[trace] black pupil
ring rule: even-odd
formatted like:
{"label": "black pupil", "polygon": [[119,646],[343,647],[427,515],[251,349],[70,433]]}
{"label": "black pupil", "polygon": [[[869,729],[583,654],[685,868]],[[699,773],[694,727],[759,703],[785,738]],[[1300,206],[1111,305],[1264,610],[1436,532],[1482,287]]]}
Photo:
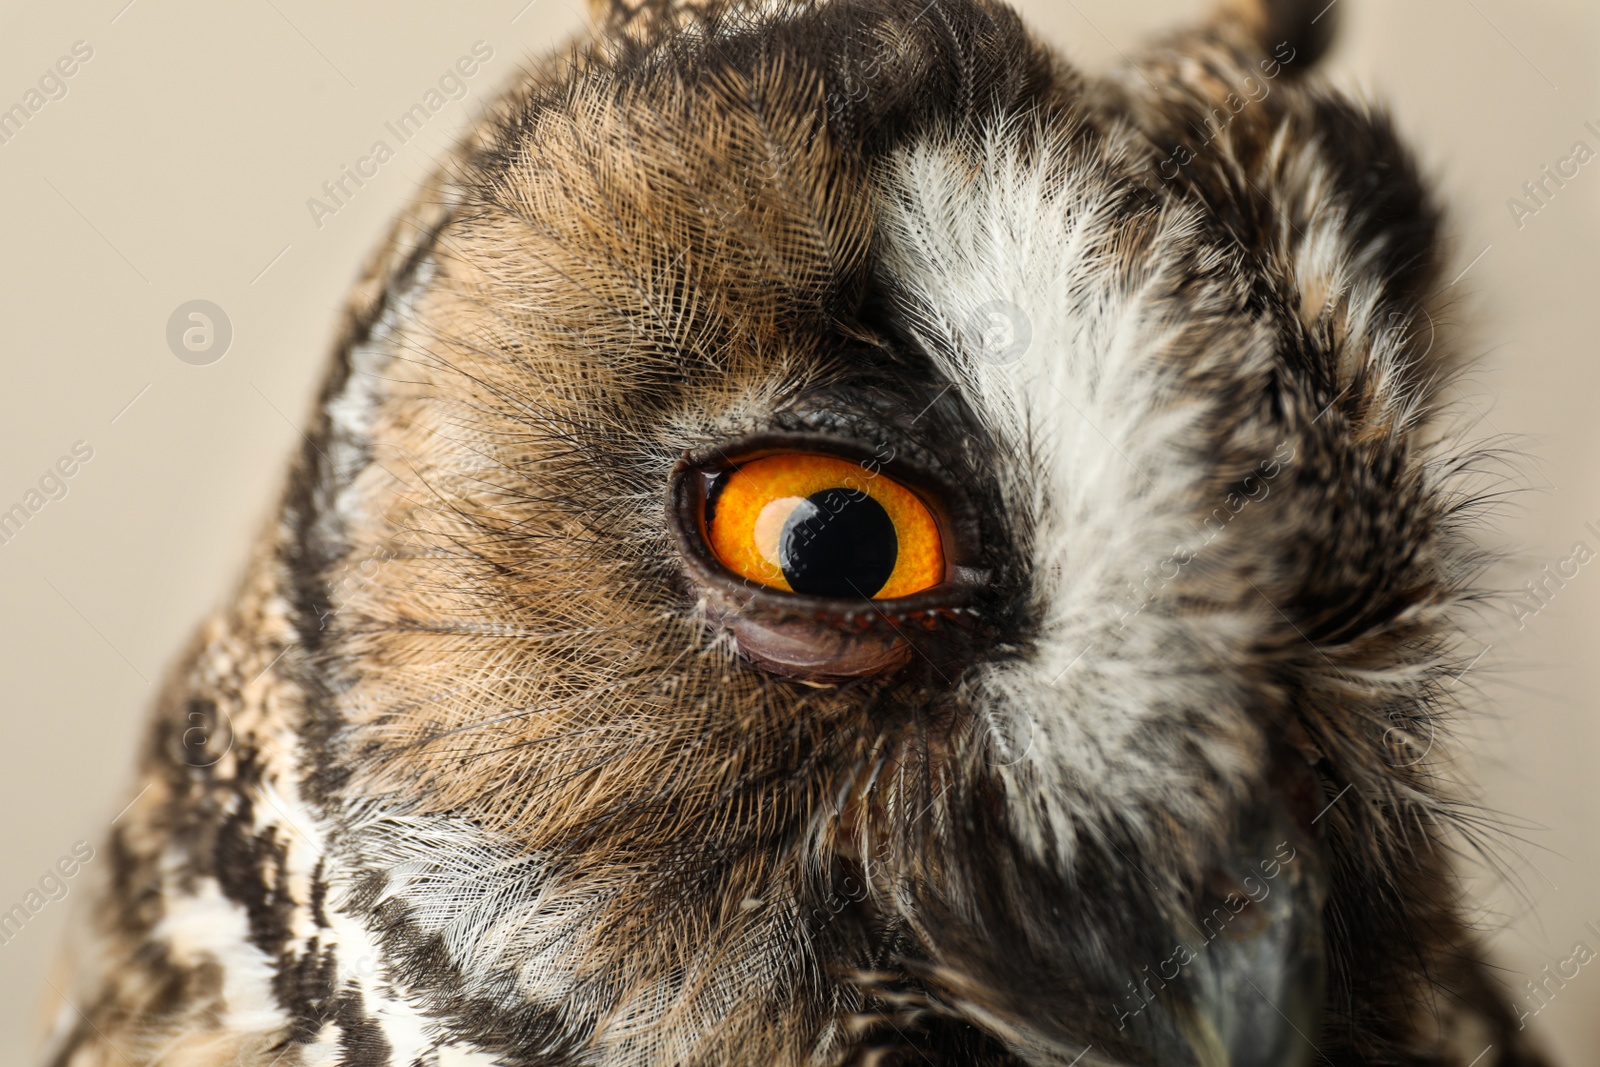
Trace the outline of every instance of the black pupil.
{"label": "black pupil", "polygon": [[858,489],[830,488],[813,494],[795,508],[786,521],[779,539],[779,563],[791,588],[800,594],[833,597],[872,597],[885,585],[894,569],[898,552],[898,540],[893,522],[880,502]]}

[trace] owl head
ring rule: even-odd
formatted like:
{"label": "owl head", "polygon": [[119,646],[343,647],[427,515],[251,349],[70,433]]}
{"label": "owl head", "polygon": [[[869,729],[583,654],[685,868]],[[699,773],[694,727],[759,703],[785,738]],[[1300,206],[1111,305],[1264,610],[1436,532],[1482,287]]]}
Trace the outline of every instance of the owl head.
{"label": "owl head", "polygon": [[532,69],[489,111],[405,217],[359,289],[279,526],[276,560],[297,643],[276,668],[305,694],[294,744],[326,836],[327,906],[380,947],[382,966],[347,978],[369,1004],[409,1003],[441,1039],[511,1064],[1142,1064],[1463,1063],[1506,1017],[1474,961],[1445,858],[1455,811],[1437,726],[1450,709],[1459,616],[1477,570],[1458,449],[1434,418],[1452,361],[1434,326],[1441,259],[1438,210],[1384,114],[1340,96],[1312,73],[1335,13],[1291,0],[1234,5],[1097,76],[1078,71],[992,0],[614,0],[570,49]]}

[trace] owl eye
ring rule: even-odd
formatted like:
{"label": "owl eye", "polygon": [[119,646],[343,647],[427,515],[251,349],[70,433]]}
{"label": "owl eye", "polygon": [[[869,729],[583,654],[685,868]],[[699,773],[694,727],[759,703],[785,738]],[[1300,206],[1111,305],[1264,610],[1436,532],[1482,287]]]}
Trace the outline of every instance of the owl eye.
{"label": "owl eye", "polygon": [[937,520],[915,493],[883,474],[861,464],[825,455],[787,452],[748,461],[721,473],[707,492],[706,534],[713,553],[724,566],[742,577],[776,589],[817,597],[887,599],[906,596],[937,586],[945,579],[946,561]]}

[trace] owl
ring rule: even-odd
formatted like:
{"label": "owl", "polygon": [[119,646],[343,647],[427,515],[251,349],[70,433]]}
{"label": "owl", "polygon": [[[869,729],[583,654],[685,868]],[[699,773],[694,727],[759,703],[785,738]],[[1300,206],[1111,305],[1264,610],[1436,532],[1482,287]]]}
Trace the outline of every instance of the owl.
{"label": "owl", "polygon": [[139,791],[101,848],[99,893],[55,990],[52,1067],[595,1067],[897,1064],[1090,1067],[1528,1067],[1542,1063],[1483,958],[1452,861],[1479,825],[1446,743],[1482,569],[1472,451],[1442,397],[1457,364],[1442,319],[1444,245],[1438,205],[1383,112],[1335,93],[1313,73],[1336,11],[1294,0],[1236,3],[1091,77],[1045,46],[998,0],[602,0],[587,35],[521,75],[462,138],[359,281],[283,501],[235,592],[170,675],[141,755]]}

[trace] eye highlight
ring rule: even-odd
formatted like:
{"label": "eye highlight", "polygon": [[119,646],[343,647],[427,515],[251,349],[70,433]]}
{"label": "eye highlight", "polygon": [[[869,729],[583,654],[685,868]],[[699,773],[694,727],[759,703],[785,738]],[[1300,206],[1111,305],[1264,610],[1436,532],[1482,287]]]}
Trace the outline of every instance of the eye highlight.
{"label": "eye highlight", "polygon": [[882,474],[836,457],[806,453],[786,453],[748,461],[723,473],[711,487],[707,500],[706,523],[708,541],[718,560],[735,574],[773,588],[809,596],[884,599],[911,595],[942,583],[947,568],[938,525],[928,507],[910,490]]}

